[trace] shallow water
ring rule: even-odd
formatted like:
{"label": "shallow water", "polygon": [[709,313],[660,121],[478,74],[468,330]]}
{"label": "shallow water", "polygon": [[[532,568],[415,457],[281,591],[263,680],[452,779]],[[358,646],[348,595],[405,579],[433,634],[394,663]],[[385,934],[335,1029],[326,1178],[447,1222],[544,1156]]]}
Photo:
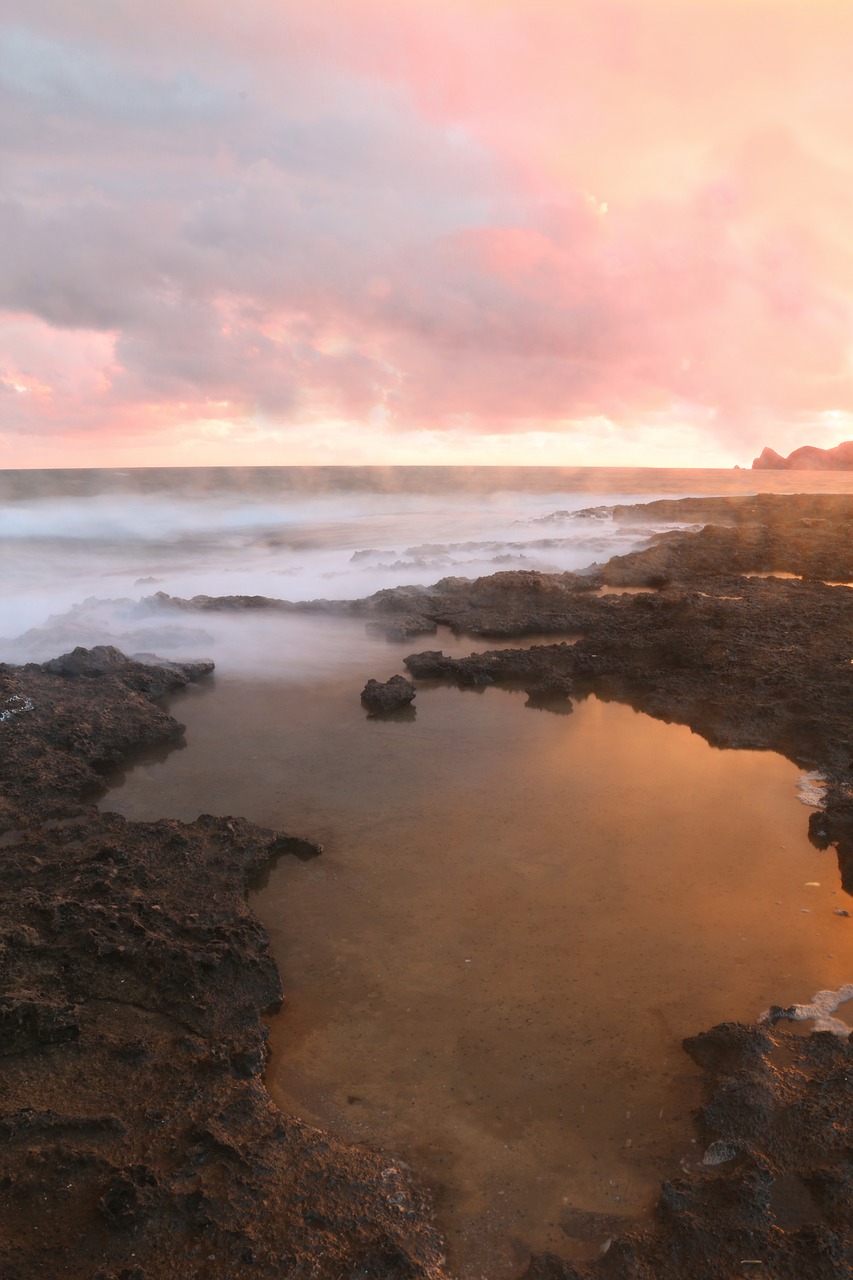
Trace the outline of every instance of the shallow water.
{"label": "shallow water", "polygon": [[[690,1113],[700,1099],[698,1074],[679,1046],[682,1038],[726,1018],[751,1018],[773,1003],[788,1004],[851,980],[853,929],[833,911],[845,901],[832,853],[817,852],[806,840],[808,811],[796,798],[797,768],[773,753],[720,752],[689,731],[589,697],[568,716],[527,708],[523,693],[421,685],[413,719],[370,720],[357,698],[365,679],[402,669],[396,656],[415,647],[450,648],[444,636],[394,650],[349,622],[315,623],[316,646],[253,681],[222,668],[214,683],[175,698],[172,712],[187,723],[187,749],[135,767],[101,805],[137,817],[233,813],[324,842],[324,855],[309,864],[284,859],[252,902],[269,929],[289,1003],[271,1025],[270,1091],[282,1106],[354,1139],[393,1148],[435,1189],[453,1271],[465,1277],[512,1275],[535,1248],[592,1257],[624,1218],[648,1214],[661,1179],[700,1157]],[[457,654],[481,646],[457,640]]]}

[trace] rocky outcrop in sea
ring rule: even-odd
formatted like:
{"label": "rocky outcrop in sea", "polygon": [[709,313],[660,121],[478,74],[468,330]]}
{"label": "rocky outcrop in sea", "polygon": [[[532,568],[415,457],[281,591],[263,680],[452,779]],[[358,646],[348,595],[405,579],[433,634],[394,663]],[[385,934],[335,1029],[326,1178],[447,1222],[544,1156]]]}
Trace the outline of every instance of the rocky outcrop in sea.
{"label": "rocky outcrop in sea", "polygon": [[761,470],[853,470],[853,441],[848,441],[827,449],[808,445],[799,447],[785,458],[770,447],[765,447],[760,455],[752,462],[752,469]]}

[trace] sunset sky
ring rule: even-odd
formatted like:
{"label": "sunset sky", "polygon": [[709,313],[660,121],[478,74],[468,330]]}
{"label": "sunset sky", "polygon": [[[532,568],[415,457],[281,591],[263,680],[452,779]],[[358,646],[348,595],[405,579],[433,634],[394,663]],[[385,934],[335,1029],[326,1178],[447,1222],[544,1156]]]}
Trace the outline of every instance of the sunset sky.
{"label": "sunset sky", "polygon": [[173,0],[0,0],[0,430],[3,467],[344,463],[497,463],[746,466],[765,443],[785,453],[802,442],[827,446],[853,437],[853,10],[847,0]]}

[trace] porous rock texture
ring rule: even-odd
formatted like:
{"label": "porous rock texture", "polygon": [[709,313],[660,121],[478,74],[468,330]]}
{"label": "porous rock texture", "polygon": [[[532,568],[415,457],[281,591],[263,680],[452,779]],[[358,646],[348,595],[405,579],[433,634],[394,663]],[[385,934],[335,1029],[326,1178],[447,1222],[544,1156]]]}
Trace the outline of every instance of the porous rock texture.
{"label": "porous rock texture", "polygon": [[853,1046],[827,1031],[801,1036],[789,1030],[725,1023],[685,1041],[684,1048],[706,1072],[706,1099],[698,1117],[705,1146],[701,1158],[662,1188],[651,1228],[615,1237],[604,1255],[592,1265],[572,1264],[550,1253],[534,1257],[522,1280],[737,1280],[749,1276],[786,1280],[846,1280],[853,1272],[853,1137]]}
{"label": "porous rock texture", "polygon": [[[120,1277],[291,1275],[441,1275],[440,1249],[424,1203],[390,1160],[354,1150],[278,1114],[262,1090],[260,1010],[279,996],[263,933],[245,910],[245,880],[276,848],[276,837],[237,820],[134,824],[93,814],[79,799],[131,745],[165,739],[179,730],[132,682],[147,679],[133,666],[120,672],[59,677],[40,668],[1,669],[0,732],[35,724],[38,705],[54,707],[27,745],[13,747],[28,776],[0,764],[6,807],[10,908],[6,949],[13,1003],[0,1009],[13,1063],[2,1200],[0,1274]],[[550,634],[554,643],[481,652],[456,660],[434,649],[407,657],[406,666],[419,681],[451,680],[465,687],[494,683],[619,699],[662,719],[688,724],[715,745],[777,750],[828,779],[826,806],[811,821],[812,840],[837,851],[845,888],[853,893],[853,589],[826,583],[853,581],[853,498],[801,496],[695,500],[676,512],[621,508],[608,518],[688,521],[702,527],[651,539],[647,548],[581,574],[509,573],[382,592],[366,601],[300,605],[238,597],[157,602],[158,609],[275,608],[350,613],[375,623],[410,616],[480,638]],[[616,1236],[604,1256],[585,1265],[542,1254],[531,1261],[525,1280],[848,1280],[853,1272],[853,1055],[850,1041],[824,1032],[800,1035],[778,1021],[759,1026],[723,1025],[684,1043],[706,1074],[706,1101],[698,1119],[706,1156],[664,1185],[650,1229]],[[45,1202],[58,1226],[47,1251],[38,1239]],[[646,588],[641,594],[597,594],[602,585]],[[167,883],[192,876],[191,898]],[[69,703],[44,681],[65,681]],[[50,1272],[59,1252],[72,1270]],[[805,574],[805,580],[748,575]]]}
{"label": "porous rock texture", "polygon": [[277,855],[316,855],[314,847],[234,817],[136,823],[96,811],[85,801],[102,788],[102,774],[136,749],[179,739],[183,729],[150,699],[208,672],[211,664],[145,666],[105,647],[22,668],[0,668],[0,793],[0,1275],[5,1280],[173,1280],[257,1277],[442,1277],[442,1252],[426,1199],[392,1158],[352,1147],[277,1111],[263,1088],[266,1037],[261,1015],[279,1006],[282,991],[265,931],[246,905],[247,884]]}
{"label": "porous rock texture", "polygon": [[[500,683],[536,689],[544,684],[626,702],[658,718],[688,724],[714,745],[779,751],[806,769],[819,769],[827,780],[826,807],[812,815],[810,836],[817,845],[835,846],[846,891],[853,891],[853,588],[829,583],[853,583],[853,497],[846,495],[758,495],[751,498],[701,498],[613,508],[596,516],[650,527],[647,547],[580,574],[499,573],[472,581],[447,578],[428,588],[389,589],[360,602],[323,602],[321,607],[378,621],[412,614],[476,638],[553,635],[553,644],[483,651],[456,660],[435,649],[408,656],[406,666],[419,683],[435,680],[471,687]],[[762,1275],[778,1280],[848,1280],[853,1273],[853,1065],[850,1042],[824,1033],[800,1037],[780,1026],[722,1026],[684,1046],[707,1071],[707,1102],[699,1120],[709,1147],[708,1160],[664,1186],[651,1230],[617,1236],[604,1256],[584,1266],[547,1255],[534,1258],[524,1280],[733,1280]],[[653,534],[658,522],[690,524],[694,528]],[[637,594],[600,594],[609,587],[639,590]]]}
{"label": "porous rock texture", "polygon": [[383,682],[372,679],[368,680],[361,694],[361,701],[375,714],[386,714],[410,706],[416,695],[416,690],[413,682],[398,674]]}

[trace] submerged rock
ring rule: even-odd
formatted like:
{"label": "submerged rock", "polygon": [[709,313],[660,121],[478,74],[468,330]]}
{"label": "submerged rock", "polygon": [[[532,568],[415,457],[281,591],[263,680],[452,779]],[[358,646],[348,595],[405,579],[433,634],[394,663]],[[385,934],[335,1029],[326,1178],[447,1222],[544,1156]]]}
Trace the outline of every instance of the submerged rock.
{"label": "submerged rock", "polygon": [[379,621],[371,621],[366,624],[367,634],[383,636],[390,641],[402,641],[421,635],[428,635],[435,634],[437,630],[437,625],[435,621],[419,614],[407,614]]}

